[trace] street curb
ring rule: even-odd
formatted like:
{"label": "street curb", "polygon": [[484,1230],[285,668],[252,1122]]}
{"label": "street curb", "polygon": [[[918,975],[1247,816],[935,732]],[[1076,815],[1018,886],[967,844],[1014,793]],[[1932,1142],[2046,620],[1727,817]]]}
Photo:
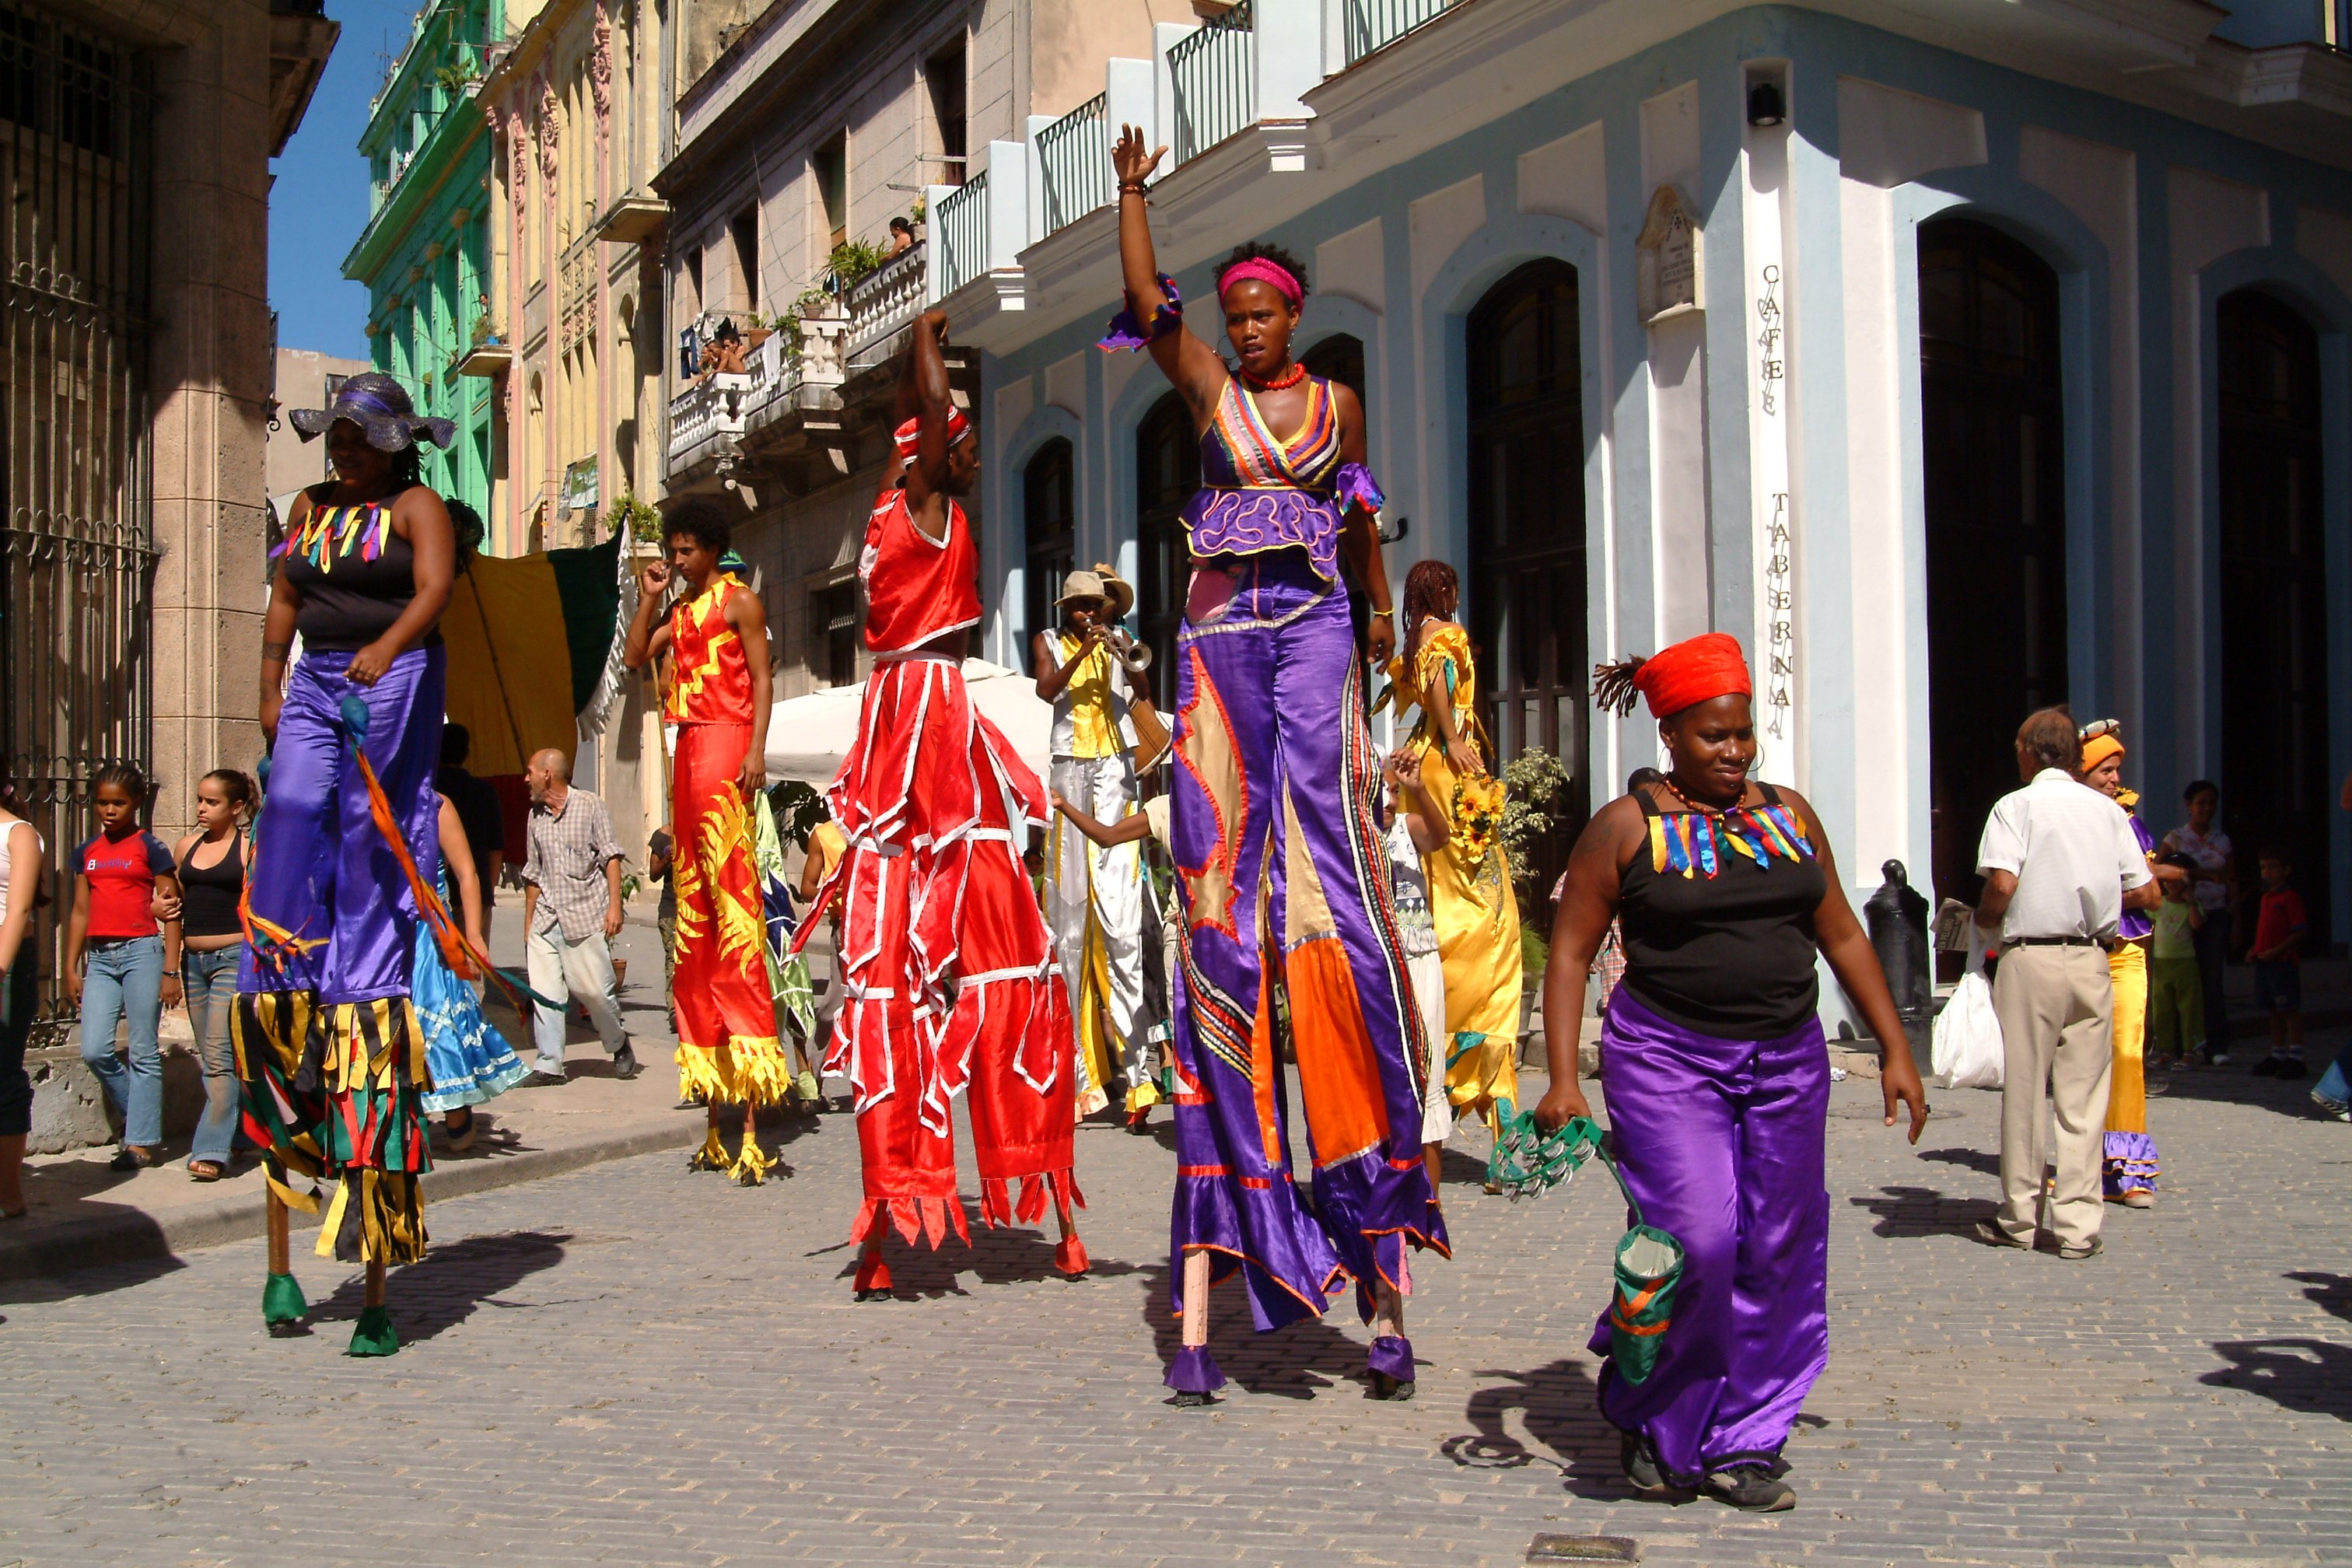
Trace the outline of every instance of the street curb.
{"label": "street curb", "polygon": [[[265,1188],[257,1184],[252,1192],[183,1208],[165,1222],[127,1207],[90,1218],[36,1240],[0,1242],[0,1280],[40,1278],[93,1267],[174,1256],[183,1251],[257,1237],[262,1234]],[[698,1119],[691,1127],[644,1129],[607,1139],[442,1165],[424,1176],[425,1196],[429,1203],[562,1174],[610,1161],[651,1153],[688,1151],[702,1124]]]}

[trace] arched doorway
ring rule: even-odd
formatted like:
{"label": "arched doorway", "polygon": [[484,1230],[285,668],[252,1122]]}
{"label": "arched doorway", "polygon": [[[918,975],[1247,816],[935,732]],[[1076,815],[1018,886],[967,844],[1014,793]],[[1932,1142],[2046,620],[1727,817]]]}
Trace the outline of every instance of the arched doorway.
{"label": "arched doorway", "polygon": [[1075,566],[1074,454],[1069,441],[1055,437],[1040,447],[1023,469],[1024,540],[1024,629],[1018,650],[1025,663],[1030,637],[1056,624],[1054,608],[1064,577]]}
{"label": "arched doorway", "polygon": [[2249,875],[2261,847],[2273,844],[2290,854],[2312,924],[2306,953],[2330,943],[2328,723],[2325,661],[2326,613],[2318,333],[2297,311],[2273,297],[2250,289],[2224,296],[2217,310],[2219,428],[2219,578],[2221,637],[2220,780],[2226,819]]}
{"label": "arched doorway", "polygon": [[1973,902],[1979,890],[1974,858],[1990,807],[2018,785],[2013,737],[2027,713],[2066,699],[2067,625],[2058,287],[2054,270],[2018,241],[1978,221],[1946,218],[1918,229],[1933,877],[1937,896]]}
{"label": "arched doorway", "polygon": [[1503,763],[1538,748],[1557,756],[1572,776],[1563,819],[1531,872],[1547,888],[1590,812],[1589,680],[1591,663],[1586,629],[1586,525],[1583,490],[1580,331],[1577,274],[1564,262],[1548,259],[1526,264],[1496,285],[1475,307],[1466,322],[1468,384],[1468,576],[1464,584],[1487,730]]}
{"label": "arched doorway", "polygon": [[1199,444],[1189,411],[1180,396],[1171,392],[1155,404],[1137,427],[1137,508],[1139,580],[1137,584],[1140,636],[1155,653],[1153,687],[1163,701],[1173,705],[1175,644],[1189,580],[1189,544],[1181,510],[1200,486]]}

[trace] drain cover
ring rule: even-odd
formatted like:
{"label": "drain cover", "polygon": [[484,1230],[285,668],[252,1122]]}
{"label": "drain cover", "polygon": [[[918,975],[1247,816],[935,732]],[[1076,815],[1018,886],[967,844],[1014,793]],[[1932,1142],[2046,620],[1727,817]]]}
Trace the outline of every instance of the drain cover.
{"label": "drain cover", "polygon": [[1525,1560],[1530,1565],[1562,1563],[1633,1563],[1640,1561],[1640,1544],[1635,1539],[1604,1535],[1581,1535],[1542,1533],[1534,1536]]}

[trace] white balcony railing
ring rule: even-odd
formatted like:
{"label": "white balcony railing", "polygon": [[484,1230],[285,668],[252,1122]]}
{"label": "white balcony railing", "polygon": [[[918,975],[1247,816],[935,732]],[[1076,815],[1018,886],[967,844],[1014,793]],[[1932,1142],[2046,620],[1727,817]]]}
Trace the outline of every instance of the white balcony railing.
{"label": "white balcony railing", "polygon": [[926,247],[917,246],[900,253],[849,289],[845,300],[848,314],[847,354],[852,364],[863,363],[872,352],[910,323],[924,305],[926,282]]}

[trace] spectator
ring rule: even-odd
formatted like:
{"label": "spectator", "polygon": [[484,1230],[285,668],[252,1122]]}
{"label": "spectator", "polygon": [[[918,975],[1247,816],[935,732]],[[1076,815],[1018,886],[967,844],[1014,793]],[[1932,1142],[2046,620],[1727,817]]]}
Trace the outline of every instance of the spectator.
{"label": "spectator", "polygon": [[666,980],[665,1005],[674,1005],[672,987],[675,973],[677,907],[674,878],[675,841],[671,825],[666,824],[652,834],[648,843],[647,872],[660,883],[656,921],[664,950]]}
{"label": "spectator", "polygon": [[38,952],[32,936],[32,916],[39,902],[46,849],[37,830],[0,799],[0,1222],[25,1217],[28,1208],[21,1185],[21,1168],[29,1132],[32,1089],[24,1064],[26,1045],[37,1003]]}
{"label": "spectator", "polygon": [[814,901],[831,880],[848,850],[843,831],[828,817],[822,817],[810,828],[804,847],[805,858],[797,893],[801,902],[803,921],[814,921],[822,914],[827,919],[831,947],[831,978],[817,1012],[819,1046],[828,1040],[845,1003],[840,949],[843,897],[837,888],[828,893],[822,907]]}
{"label": "spectator", "polygon": [[239,1087],[229,1017],[235,1003],[243,936],[239,909],[252,849],[245,826],[256,805],[254,785],[244,773],[218,768],[199,780],[196,790],[197,831],[181,839],[172,851],[184,889],[180,916],[183,936],[179,975],[205,1087],[205,1107],[194,1134],[187,1167],[190,1179],[204,1183],[218,1181],[227,1171],[239,1123]]}
{"label": "spectator", "polygon": [[914,229],[910,219],[902,216],[890,219],[887,256],[894,258],[911,248],[915,242]]}
{"label": "spectator", "polygon": [[2194,934],[2204,1013],[2205,1060],[2211,1066],[2228,1066],[2230,1034],[2224,989],[2224,973],[2229,938],[2227,914],[2236,897],[2234,847],[2228,835],[2217,828],[2219,786],[2206,778],[2191,782],[2183,792],[2189,820],[2167,835],[2161,847],[2189,858],[2194,894],[2203,917]]}
{"label": "spectator", "polygon": [[606,807],[596,795],[570,786],[568,758],[550,748],[531,758],[527,773],[532,802],[524,868],[527,976],[532,992],[557,1004],[535,1007],[536,1063],[524,1087],[541,1087],[565,1082],[564,1038],[569,1001],[578,999],[613,1059],[615,1078],[632,1079],[640,1069],[621,1020],[610,942],[622,930],[621,859]]}
{"label": "spectator", "polygon": [[[153,906],[157,896],[181,897],[169,849],[138,825],[147,794],[146,781],[135,767],[116,763],[98,769],[93,784],[100,832],[77,847],[72,860],[79,868],[68,924],[65,960],[67,994],[80,1010],[81,1055],[124,1122],[123,1142],[109,1168],[130,1173],[160,1163],[162,1156],[162,1068],[159,1040],[160,1010],[181,1003],[179,966],[180,922],[169,919],[160,931]],[[129,1066],[115,1052],[116,1029],[128,1023]]]}
{"label": "spectator", "polygon": [[2030,1249],[2037,1244],[2037,1206],[2042,1192],[2042,1125],[2053,1101],[2057,1121],[2055,1194],[2049,1206],[2049,1230],[2062,1258],[2088,1258],[2101,1250],[2104,1135],[2109,1092],[2114,1000],[2107,954],[2126,910],[2153,908],[2158,891],[2147,860],[2120,805],[2075,780],[2082,752],[2074,721],[2063,709],[2044,709],[2027,718],[2014,745],[2022,787],[1997,802],[1984,831],[1977,861],[1985,884],[1975,918],[2000,955],[1992,992],[2004,1041],[2005,1066],[2000,1162],[2002,1196],[1997,1218],[1975,1226],[1977,1239],[1996,1246]]}
{"label": "spectator", "polygon": [[498,795],[490,784],[470,773],[466,765],[470,753],[470,734],[464,725],[453,721],[444,723],[439,766],[435,780],[436,790],[454,806],[471,854],[482,907],[482,933],[486,938],[491,926],[496,889],[505,863],[502,812]]}
{"label": "spectator", "polygon": [[[2189,879],[2164,882],[2161,901],[2155,914],[2148,969],[2149,1001],[2148,1029],[2150,1061],[2176,1071],[2186,1068],[2203,1044],[2203,996],[2194,938],[2206,919]],[[2186,872],[2193,872],[2196,865],[2187,855],[2174,852],[2158,858]]]}
{"label": "spectator", "polygon": [[2307,913],[2299,894],[2289,885],[2293,870],[2292,859],[2283,847],[2264,847],[2258,857],[2262,892],[2252,957],[2254,964],[2258,1005],[2269,1015],[2270,1055],[2252,1069],[2254,1075],[2295,1079],[2305,1079],[2300,957],[2308,929]]}

